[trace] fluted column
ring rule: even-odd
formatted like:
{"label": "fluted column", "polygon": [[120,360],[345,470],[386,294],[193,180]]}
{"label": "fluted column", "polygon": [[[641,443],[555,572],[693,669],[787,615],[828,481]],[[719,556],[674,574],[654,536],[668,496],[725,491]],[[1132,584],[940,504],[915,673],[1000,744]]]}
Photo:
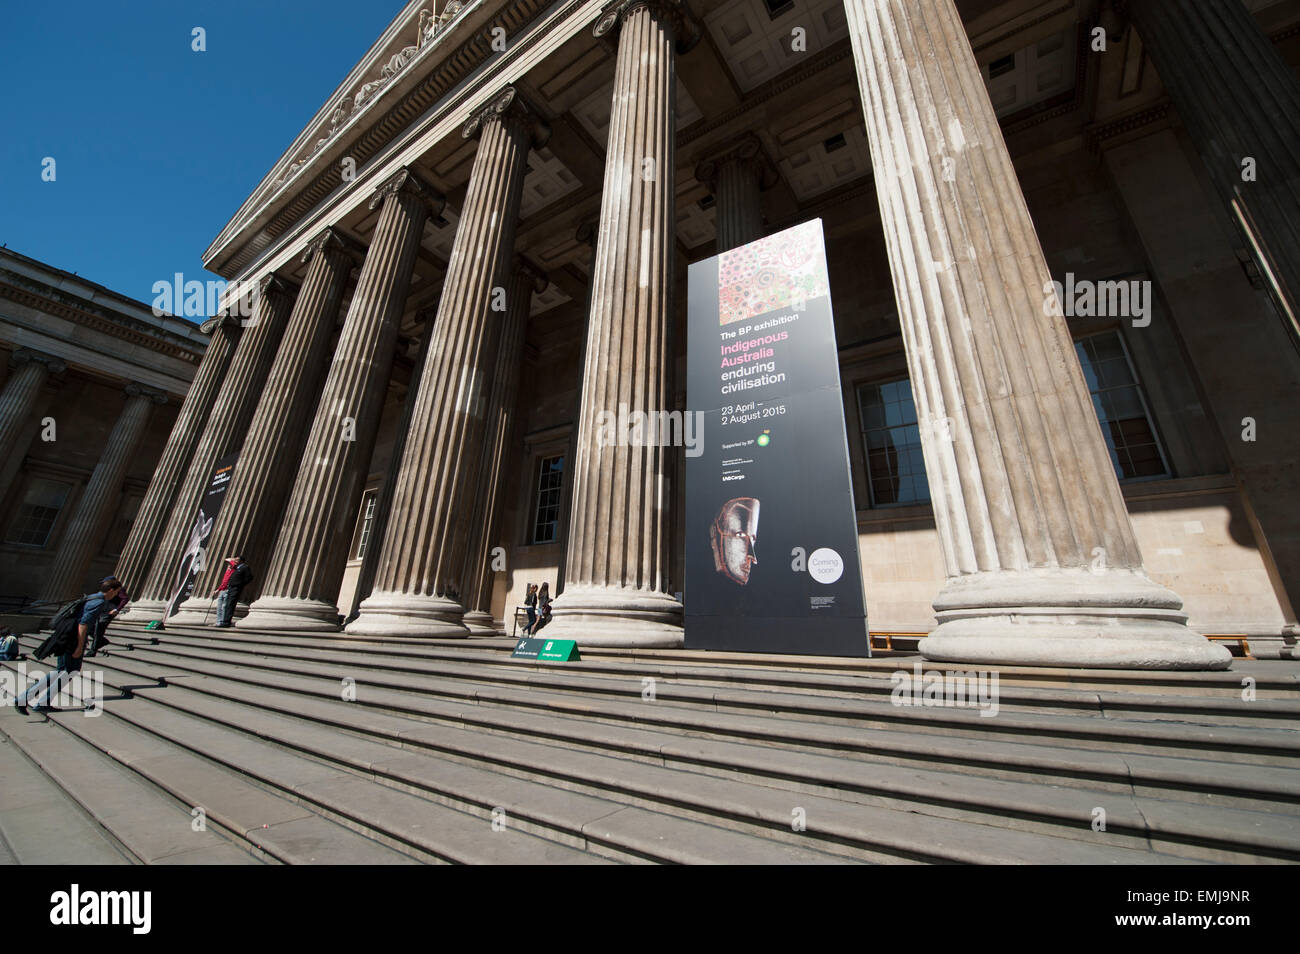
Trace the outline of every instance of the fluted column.
{"label": "fluted column", "polygon": [[11,370],[0,398],[0,462],[0,501],[5,496],[26,455],[27,441],[40,392],[50,375],[59,373],[67,368],[61,359],[22,347],[11,356]]}
{"label": "fluted column", "polygon": [[470,633],[493,634],[498,632],[491,609],[494,574],[491,570],[491,550],[498,539],[499,497],[505,471],[509,461],[509,438],[515,423],[515,406],[520,380],[521,362],[526,326],[533,294],[544,291],[548,283],[545,273],[521,257],[516,257],[508,298],[508,308],[492,380],[492,391],[487,411],[488,432],[480,465],[474,515],[469,527],[471,535],[464,574],[465,614],[463,621]]}
{"label": "fluted column", "polygon": [[696,168],[696,178],[714,193],[718,254],[764,237],[760,192],[773,186],[778,178],[778,172],[756,135],[750,132],[721,152],[702,161]]}
{"label": "fluted column", "polygon": [[346,615],[345,625],[356,619],[360,611],[360,605],[372,592],[390,516],[393,498],[418,395],[418,384],[424,368],[433,334],[437,306],[427,311],[422,308],[416,318],[423,326],[416,357],[410,375],[401,414],[395,430],[387,467],[376,493],[368,544],[357,573],[351,604]]}
{"label": "fluted column", "polygon": [[[116,565],[116,576],[125,584],[132,595],[137,596],[157,556],[157,546],[188,470],[220,387],[243,330],[238,320],[228,316],[219,316],[202,323],[201,330],[210,336],[207,348],[188,390]],[[132,613],[136,606],[132,602],[126,612]]]}
{"label": "fluted column", "polygon": [[371,596],[361,604],[359,617],[346,630],[355,634],[468,635],[462,619],[465,555],[471,531],[478,467],[488,427],[487,410],[491,375],[500,347],[503,319],[508,313],[509,270],[530,144],[543,145],[549,130],[509,87],[490,106],[470,120],[462,135],[480,139],[434,326],[428,359],[423,369]]}
{"label": "fluted column", "polygon": [[939,626],[920,646],[930,659],[968,663],[1127,668],[1227,668],[1230,654],[1187,629],[1178,595],[1147,578],[1121,494],[1023,196],[954,0],[846,0],[878,195],[935,514],[948,580],[934,604]]}
{"label": "fluted column", "polygon": [[442,210],[444,199],[411,169],[402,169],[377,190],[369,206],[381,210],[334,355],[271,558],[264,574],[261,597],[252,604],[242,626],[277,630],[332,631],[339,629],[337,601],[350,541],[390,377],[400,322],[426,221]]}
{"label": "fluted column", "polygon": [[547,633],[589,645],[681,646],[682,606],[668,591],[670,524],[665,484],[673,469],[663,446],[599,446],[601,414],[668,410],[672,369],[669,347],[675,250],[674,175],[675,57],[699,35],[684,3],[628,1],[615,5],[596,26],[597,37],[619,33],[599,237],[593,279],[563,591],[556,600],[554,621]]}
{"label": "fluted column", "polygon": [[131,382],[126,387],[127,401],[109,437],[94,471],[69,521],[43,589],[42,601],[54,602],[67,600],[88,592],[92,581],[85,578],[95,554],[103,542],[114,508],[118,504],[123,481],[149,417],[153,405],[166,403],[166,394]]}
{"label": "fluted column", "polygon": [[[1287,318],[1293,342],[1300,346],[1300,193],[1300,82],[1241,0],[1127,0],[1129,13],[1189,134],[1230,217],[1243,229],[1251,252]],[[1246,175],[1247,159],[1253,168]]]}
{"label": "fluted column", "polygon": [[258,285],[252,317],[246,323],[228,370],[219,387],[204,429],[156,549],[157,554],[132,610],[142,616],[161,616],[178,588],[178,567],[192,534],[196,517],[217,461],[241,448],[263,389],[290,314],[295,287],[272,275]]}
{"label": "fluted column", "polygon": [[[286,499],[290,491],[310,423],[315,413],[329,359],[329,344],[335,327],[343,292],[359,251],[344,235],[328,228],[309,244],[302,259],[309,265],[240,454],[240,458],[209,541],[209,552],[220,559],[210,560],[197,578],[192,595],[172,619],[174,623],[201,623],[209,614],[211,599],[225,568],[221,558],[239,553],[259,576],[269,561]],[[249,603],[259,588],[257,578],[242,596],[243,603]]]}

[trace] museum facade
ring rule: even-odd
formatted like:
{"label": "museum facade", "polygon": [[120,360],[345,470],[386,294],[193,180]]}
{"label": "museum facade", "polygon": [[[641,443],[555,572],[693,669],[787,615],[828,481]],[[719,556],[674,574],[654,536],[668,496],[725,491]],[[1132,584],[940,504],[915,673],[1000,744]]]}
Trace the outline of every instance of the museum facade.
{"label": "museum facade", "polygon": [[199,327],[72,274],[6,248],[0,250],[0,446],[0,614],[35,608],[48,612],[53,605],[85,593],[115,568],[170,433],[178,427],[189,434],[202,423],[177,417],[209,342]]}
{"label": "museum facade", "polygon": [[[1229,654],[1198,634],[1247,634],[1257,655],[1294,654],[1300,553],[1297,303],[1300,299],[1300,3],[1227,0],[475,0],[434,5],[407,4],[206,250],[205,267],[256,292],[252,318],[220,317],[117,565],[138,592],[134,613],[162,615],[218,461],[236,461],[207,545],[214,558],[241,551],[257,575],[240,625],[263,631],[440,637],[508,630],[527,583],[546,581],[557,596],[552,633],[590,645],[681,646],[684,542],[681,447],[606,445],[595,439],[602,414],[690,410],[684,388],[687,265],[814,218],[823,220],[868,617],[872,631],[927,633],[921,651],[934,660],[1042,665],[1223,668]],[[175,621],[201,622],[221,568],[210,558]]]}

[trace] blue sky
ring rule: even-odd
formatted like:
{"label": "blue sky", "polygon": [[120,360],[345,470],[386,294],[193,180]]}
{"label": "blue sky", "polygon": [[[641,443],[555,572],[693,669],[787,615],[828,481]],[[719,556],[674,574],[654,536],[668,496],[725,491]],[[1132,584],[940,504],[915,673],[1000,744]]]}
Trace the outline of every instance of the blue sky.
{"label": "blue sky", "polygon": [[[403,6],[402,0],[196,0],[44,3],[7,1],[0,31],[0,75],[6,94],[4,133],[0,135],[0,244],[149,304],[154,283],[181,271],[187,279],[211,279],[200,263],[203,252],[278,157]],[[206,29],[206,52],[191,50],[193,27]],[[42,181],[43,159],[54,158],[55,181]]]}

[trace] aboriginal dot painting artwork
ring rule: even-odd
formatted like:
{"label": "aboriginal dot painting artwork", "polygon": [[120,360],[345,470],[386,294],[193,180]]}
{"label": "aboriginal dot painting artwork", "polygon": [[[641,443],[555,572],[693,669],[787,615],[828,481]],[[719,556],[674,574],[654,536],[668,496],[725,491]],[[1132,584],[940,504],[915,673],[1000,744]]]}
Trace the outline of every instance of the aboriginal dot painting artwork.
{"label": "aboriginal dot painting artwork", "polygon": [[720,325],[726,325],[827,295],[829,291],[822,244],[822,233],[814,220],[772,236],[724,253],[719,258],[719,299]]}

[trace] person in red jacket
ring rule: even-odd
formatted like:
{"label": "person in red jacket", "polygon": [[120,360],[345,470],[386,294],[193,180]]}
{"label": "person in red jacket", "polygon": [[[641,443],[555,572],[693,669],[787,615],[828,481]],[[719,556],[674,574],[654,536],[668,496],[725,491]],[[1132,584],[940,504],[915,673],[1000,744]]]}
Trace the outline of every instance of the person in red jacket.
{"label": "person in red jacket", "polygon": [[232,626],[232,620],[241,590],[252,580],[253,575],[251,570],[240,555],[226,558],[227,567],[216,593],[218,600],[216,627],[221,628],[228,628]]}

